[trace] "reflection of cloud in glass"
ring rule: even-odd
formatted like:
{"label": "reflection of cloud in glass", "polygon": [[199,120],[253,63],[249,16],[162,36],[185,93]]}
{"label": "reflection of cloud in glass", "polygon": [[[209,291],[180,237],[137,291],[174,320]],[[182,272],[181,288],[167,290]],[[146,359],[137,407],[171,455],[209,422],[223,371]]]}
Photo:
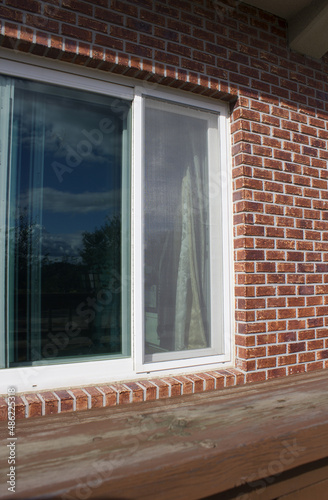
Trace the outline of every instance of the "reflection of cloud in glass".
{"label": "reflection of cloud in glass", "polygon": [[70,233],[65,233],[51,234],[44,230],[42,237],[42,245],[52,245],[53,243],[64,242],[76,251],[81,245],[82,239],[82,232]]}
{"label": "reflection of cloud in glass", "polygon": [[[115,128],[122,126],[120,120],[117,124],[118,117],[111,112],[110,107],[103,107],[102,112],[98,106],[76,107],[76,102],[71,102],[64,98],[62,100],[57,96],[55,104],[51,98],[45,105],[44,111],[35,121],[33,131],[30,125],[30,117],[33,113],[33,99],[29,102],[24,100],[26,114],[20,118],[19,125],[21,136],[21,142],[28,147],[32,145],[41,148],[45,154],[53,154],[53,160],[65,163],[66,158],[70,151],[74,150],[81,159],[81,161],[86,159],[88,164],[103,163],[115,157],[120,147],[121,139],[120,133],[114,133]],[[114,130],[105,133],[100,130],[100,124],[103,118],[113,120]],[[80,147],[82,152],[78,153]]]}
{"label": "reflection of cloud in glass", "polygon": [[99,211],[107,211],[115,209],[120,209],[121,199],[121,190],[118,189],[101,192],[95,192],[73,193],[61,191],[52,188],[47,187],[43,188],[36,188],[22,195],[20,201],[22,207],[27,206],[30,199],[43,199],[43,210],[55,213],[71,213],[84,214]]}
{"label": "reflection of cloud in glass", "polygon": [[70,259],[72,259],[76,262],[81,260],[80,256],[80,252],[82,241],[82,232],[71,233],[55,234],[51,234],[44,230],[41,238],[42,248],[42,254],[47,256],[48,260],[61,260],[64,256]]}

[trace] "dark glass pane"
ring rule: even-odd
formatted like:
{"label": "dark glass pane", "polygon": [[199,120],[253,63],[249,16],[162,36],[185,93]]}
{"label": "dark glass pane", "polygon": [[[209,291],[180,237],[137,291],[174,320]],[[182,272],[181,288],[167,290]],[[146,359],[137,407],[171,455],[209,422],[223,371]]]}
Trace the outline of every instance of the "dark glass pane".
{"label": "dark glass pane", "polygon": [[[123,159],[127,156],[126,142],[129,102],[53,86],[17,81],[15,86],[13,118],[10,205],[9,308],[10,366],[38,361],[65,358],[128,353],[125,349],[127,332],[123,332],[122,321],[124,297],[128,292],[129,279],[123,279],[122,266],[128,275],[128,221],[125,216],[129,211],[128,166]],[[125,252],[123,256],[121,250],[124,242]]]}

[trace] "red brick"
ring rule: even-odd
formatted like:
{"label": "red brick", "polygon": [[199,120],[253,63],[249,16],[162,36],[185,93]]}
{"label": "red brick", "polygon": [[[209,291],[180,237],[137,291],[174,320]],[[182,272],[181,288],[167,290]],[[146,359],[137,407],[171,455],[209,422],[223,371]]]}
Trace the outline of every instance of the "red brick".
{"label": "red brick", "polygon": [[219,375],[223,375],[224,377],[224,383],[225,387],[230,387],[235,385],[235,374],[228,370],[221,369],[223,370],[216,370],[216,373]]}
{"label": "red brick", "polygon": [[152,378],[151,383],[155,385],[157,389],[156,390],[156,398],[159,399],[165,398],[169,397],[170,393],[170,384],[165,382],[164,380],[157,379],[153,379]]}
{"label": "red brick", "polygon": [[243,352],[243,358],[245,359],[249,359],[261,357],[265,357],[266,355],[266,347],[251,347],[246,349],[240,348],[239,347],[239,352]]}
{"label": "red brick", "polygon": [[174,376],[176,377],[172,377],[172,378],[180,383],[181,383],[181,394],[192,394],[193,392],[193,384],[191,380],[184,376]]}
{"label": "red brick", "polygon": [[267,330],[270,332],[275,332],[282,331],[286,329],[286,322],[284,321],[270,321],[269,323],[268,321]]}
{"label": "red brick", "polygon": [[90,397],[91,401],[90,407],[92,408],[96,408],[103,407],[103,394],[95,387],[85,387],[84,390],[91,398]]}
{"label": "red brick", "polygon": [[235,378],[235,380],[234,382],[236,386],[241,385],[243,385],[245,382],[245,377],[244,373],[240,373],[242,372],[238,369],[236,368],[230,368],[226,370],[224,370],[233,374]]}
{"label": "red brick", "polygon": [[276,362],[277,364],[276,358],[268,357],[269,358],[262,359],[258,359],[257,362],[256,367],[257,365],[257,370],[276,367]]}
{"label": "red brick", "polygon": [[292,308],[286,308],[282,309],[279,309],[278,312],[278,319],[295,318],[296,316],[296,309]]}
{"label": "red brick", "polygon": [[313,352],[306,352],[308,353],[303,353],[299,354],[298,359],[299,363],[308,363],[312,361],[315,361],[315,353]]}
{"label": "red brick", "polygon": [[273,286],[257,286],[256,289],[256,296],[272,296],[276,295],[276,288]]}
{"label": "red brick", "polygon": [[140,385],[144,391],[144,400],[148,401],[152,400],[156,400],[157,396],[156,397],[157,391],[157,387],[151,382],[146,380],[142,380],[144,381],[138,382],[139,387]]}
{"label": "red brick", "polygon": [[170,17],[177,18],[179,17],[179,12],[177,9],[168,7],[164,5],[160,4],[157,4],[156,7],[156,12],[158,12],[161,14],[163,14]]}
{"label": "red brick", "polygon": [[278,357],[278,365],[281,366],[293,364],[296,364],[297,360],[297,355],[295,354],[290,355],[282,356]]}
{"label": "red brick", "polygon": [[26,406],[24,401],[22,398],[22,397],[16,395],[15,398],[15,415],[16,419],[21,419],[26,418]]}
{"label": "red brick", "polygon": [[287,352],[287,348],[286,345],[282,344],[280,345],[274,345],[270,346],[270,344],[267,349],[267,355],[270,356],[275,356],[279,355],[284,354]]}
{"label": "red brick", "polygon": [[267,283],[278,283],[282,284],[285,283],[286,277],[284,274],[268,274],[267,277]]}
{"label": "red brick", "polygon": [[59,403],[58,398],[52,392],[48,391],[44,392],[39,393],[39,397],[40,395],[44,401],[45,411],[44,415],[49,415],[58,413],[58,409]]}
{"label": "red brick", "polygon": [[76,11],[89,16],[92,16],[93,9],[91,5],[87,3],[80,0],[62,0],[62,7]]}
{"label": "red brick", "polygon": [[224,388],[225,384],[225,376],[222,374],[216,371],[208,371],[207,374],[213,377],[215,381],[215,389],[217,389]]}
{"label": "red brick", "polygon": [[45,17],[33,15],[34,14],[27,14],[26,17],[26,25],[53,33],[58,34],[59,32],[59,23],[56,21],[51,20]]}
{"label": "red brick", "polygon": [[[155,50],[154,58],[158,61],[169,64],[174,66],[178,66],[179,62],[179,57],[175,55],[167,53],[168,52],[163,51]],[[152,53],[153,52],[149,51],[145,54],[145,58],[146,57],[152,58]],[[179,77],[182,78],[181,75],[182,75],[182,71],[180,69],[179,73]]]}
{"label": "red brick", "polygon": [[290,261],[303,261],[304,259],[304,254],[301,252],[287,252],[287,260]]}
{"label": "red brick", "polygon": [[295,366],[288,366],[287,369],[288,375],[292,375],[300,373],[304,373],[306,370],[305,365],[297,365]]}
{"label": "red brick", "polygon": [[319,305],[323,304],[323,297],[321,296],[314,297],[310,296],[312,297],[306,297],[306,305]]}
{"label": "red brick", "polygon": [[28,417],[41,416],[42,414],[42,403],[40,398],[35,394],[26,394],[25,397],[26,402],[27,400],[28,406]]}
{"label": "red brick", "polygon": [[313,340],[315,341],[310,341],[307,343],[307,347],[309,351],[314,350],[323,349],[324,347],[324,341],[322,340]]}
{"label": "red brick", "polygon": [[288,285],[284,286],[278,286],[277,289],[277,294],[280,295],[295,295],[296,287],[291,285]]}
{"label": "red brick", "polygon": [[321,370],[323,369],[323,362],[317,362],[315,363],[309,363],[307,366],[307,370],[308,372],[312,371]]}
{"label": "red brick", "polygon": [[[108,26],[106,23],[94,20],[87,17],[85,17],[79,16],[78,23],[79,26],[83,28],[89,28],[89,30],[92,30],[104,33],[108,33]],[[64,13],[67,15],[67,12]]]}
{"label": "red brick", "polygon": [[327,359],[328,357],[328,349],[326,350],[325,350],[317,352],[317,359],[319,360],[323,359]]}
{"label": "red brick", "polygon": [[0,15],[2,19],[6,19],[17,22],[22,23],[23,19],[23,13],[18,11],[14,10],[1,6],[0,7]]}
{"label": "red brick", "polygon": [[277,368],[273,369],[269,369],[268,372],[268,376],[267,374],[268,379],[271,379],[284,376],[286,375],[286,368]]}
{"label": "red brick", "polygon": [[7,402],[4,397],[0,396],[0,421],[7,421],[8,419],[8,406]]}
{"label": "red brick", "polygon": [[62,412],[66,412],[73,411],[74,401],[74,400],[73,396],[69,394],[66,390],[57,390],[53,392],[60,398],[60,411]]}
{"label": "red brick", "polygon": [[127,382],[129,383],[124,383],[124,386],[128,388],[131,391],[132,395],[132,402],[142,402],[144,399],[144,392],[141,386],[138,384],[134,382]]}
{"label": "red brick", "polygon": [[279,332],[278,335],[278,342],[280,343],[291,342],[295,342],[297,339],[297,333],[294,331],[289,331],[285,332]]}
{"label": "red brick", "polygon": [[194,393],[199,392],[203,392],[204,390],[204,380],[197,375],[192,374],[188,374],[184,376],[189,380],[191,380],[193,384],[193,391]]}
{"label": "red brick", "polygon": [[254,371],[256,368],[256,360],[249,360],[239,359],[237,356],[236,361],[236,368],[242,370],[246,373],[247,372]]}
{"label": "red brick", "polygon": [[263,311],[261,310],[256,312],[256,318],[257,320],[261,320],[276,319],[276,311],[272,309],[268,309]]}
{"label": "red brick", "polygon": [[123,44],[122,40],[117,39],[111,36],[109,36],[101,34],[96,34],[95,39],[95,43],[102,46],[109,47],[112,49],[119,50],[123,50]]}
{"label": "red brick", "polygon": [[[162,381],[168,384],[170,388],[170,392],[169,395],[172,396],[177,396],[182,394],[182,384],[184,383],[176,378],[170,377],[166,377],[162,379]],[[191,387],[191,383],[190,381],[190,385]]]}
{"label": "red brick", "polygon": [[88,409],[88,398],[86,393],[81,389],[72,389],[68,391],[74,398],[75,400],[75,410],[77,411],[84,410]]}
{"label": "red brick", "polygon": [[110,388],[111,388],[116,392],[117,396],[117,400],[118,404],[130,403],[132,398],[132,394],[128,387],[122,384],[116,383],[114,384],[110,384]]}
{"label": "red brick", "polygon": [[307,317],[314,316],[315,314],[315,308],[313,307],[308,307],[304,308],[298,309],[298,317]]}
{"label": "red brick", "polygon": [[76,14],[72,12],[68,12],[67,10],[59,8],[58,6],[50,5],[45,5],[44,10],[44,15],[49,18],[57,20],[75,24],[76,22]]}
{"label": "red brick", "polygon": [[213,390],[215,387],[215,378],[206,373],[202,372],[203,373],[197,373],[197,376],[201,379],[203,380],[203,385],[204,389],[202,390],[206,391]]}
{"label": "red brick", "polygon": [[[41,3],[37,1],[33,0],[25,0],[23,4],[18,0],[6,0],[6,5],[20,9],[21,9],[36,13],[41,13]],[[55,7],[54,11],[57,8]]]}
{"label": "red brick", "polygon": [[251,382],[258,382],[265,381],[266,379],[266,372],[262,371],[260,371],[256,372],[246,373],[246,382],[250,383]]}
{"label": "red brick", "polygon": [[271,333],[272,334],[257,335],[256,338],[257,345],[261,345],[270,344],[276,343],[276,335]]}
{"label": "red brick", "polygon": [[66,62],[70,62],[76,56],[74,55],[78,53],[78,46],[76,41],[70,40],[65,40],[65,51],[60,59],[63,60]]}
{"label": "red brick", "polygon": [[105,397],[103,406],[115,406],[117,403],[117,394],[115,390],[109,386],[107,385],[97,387],[100,392],[104,393]]}

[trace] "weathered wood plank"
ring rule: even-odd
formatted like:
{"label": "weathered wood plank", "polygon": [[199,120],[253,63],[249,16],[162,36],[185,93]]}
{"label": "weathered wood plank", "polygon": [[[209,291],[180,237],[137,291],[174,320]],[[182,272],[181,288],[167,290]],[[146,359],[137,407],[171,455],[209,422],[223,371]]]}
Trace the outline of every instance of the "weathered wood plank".
{"label": "weathered wood plank", "polygon": [[[327,463],[323,467],[322,463],[314,462],[316,463],[311,464],[312,470],[306,470],[310,467],[307,465],[293,470],[294,477],[290,477],[289,479],[284,479],[280,482],[278,477],[277,484],[273,484],[272,487],[268,487],[268,499],[277,498],[281,495],[287,495],[294,492],[300,492],[312,485],[326,480],[328,477],[328,458],[323,462]],[[314,496],[313,499],[320,498],[324,498],[324,496],[318,497]]]}
{"label": "weathered wood plank", "polygon": [[316,500],[316,499],[320,500],[321,499],[323,500],[327,498],[328,486],[328,480],[326,480],[321,482],[307,487],[290,494],[281,497],[277,500],[307,500],[311,499]]}
{"label": "weathered wood plank", "polygon": [[[327,391],[328,373],[323,372],[239,388],[233,388],[222,391],[182,397],[175,400],[159,401],[123,407],[102,409],[17,421],[17,459],[17,495],[0,490],[1,498],[67,498],[176,499],[197,499],[227,491],[249,482],[252,491],[256,489],[255,482],[326,457],[328,448],[328,400]],[[1,471],[7,474],[6,451],[4,446],[0,449]]]}
{"label": "weathered wood plank", "polygon": [[275,500],[285,495],[301,490],[306,487],[328,479],[328,459],[318,461],[314,462],[283,472],[277,472],[274,476],[264,477],[255,481],[246,482],[239,486],[222,494],[214,495],[205,500],[229,500],[237,498],[240,500]]}

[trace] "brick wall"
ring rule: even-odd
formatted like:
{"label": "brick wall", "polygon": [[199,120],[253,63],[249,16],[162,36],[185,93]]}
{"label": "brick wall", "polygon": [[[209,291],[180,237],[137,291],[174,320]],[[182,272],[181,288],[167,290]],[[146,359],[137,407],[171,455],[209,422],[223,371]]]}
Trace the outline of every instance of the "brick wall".
{"label": "brick wall", "polygon": [[86,1],[74,0],[0,0],[1,45],[12,50],[24,52],[138,78],[231,102],[231,128],[233,167],[236,325],[236,367],[246,373],[246,381],[260,380],[328,367],[328,193],[327,189],[328,89],[328,57],[319,62],[290,51],[287,44],[286,21],[235,0],[90,0]]}

